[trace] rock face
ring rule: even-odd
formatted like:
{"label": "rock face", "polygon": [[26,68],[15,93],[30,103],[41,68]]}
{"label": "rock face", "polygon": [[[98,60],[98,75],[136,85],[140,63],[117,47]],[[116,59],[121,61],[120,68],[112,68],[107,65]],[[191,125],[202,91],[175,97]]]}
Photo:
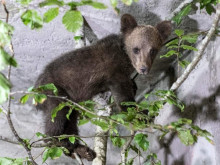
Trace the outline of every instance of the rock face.
{"label": "rock face", "polygon": [[[214,135],[214,145],[209,144],[205,139],[199,138],[197,143],[191,147],[186,147],[176,138],[170,138],[165,141],[159,142],[156,139],[156,135],[150,135],[151,145],[150,151],[157,153],[163,165],[217,165],[220,160],[220,132],[219,130],[220,106],[219,90],[220,80],[219,76],[220,72],[220,59],[219,55],[220,49],[218,46],[220,43],[220,38],[215,38],[208,46],[202,59],[186,81],[183,84],[178,91],[179,97],[186,105],[186,109],[184,113],[180,113],[171,107],[165,107],[156,121],[162,124],[169,122],[174,121],[179,117],[187,117],[193,119],[194,124],[200,125],[200,127],[209,131]],[[23,24],[20,19],[20,14],[16,7],[17,4],[12,0],[6,2],[9,3],[9,10],[13,11],[11,15],[9,21],[15,28],[15,32],[13,37],[13,41],[18,68],[12,69],[12,75],[13,91],[24,90],[33,85],[36,79],[46,65],[48,63],[61,54],[74,49],[74,45],[73,34],[66,31],[61,21],[63,10],[57,18],[50,23],[44,25],[43,29],[36,31],[32,31]],[[182,1],[178,0],[173,1],[169,0],[165,1],[161,0],[139,0],[139,2],[129,7],[119,4],[121,14],[128,13],[132,15],[137,19],[139,23],[154,25],[167,17]],[[158,59],[154,63],[153,67],[149,75],[145,76],[138,76],[135,81],[138,83],[138,90],[136,100],[141,100],[143,94],[156,89],[168,89],[171,84],[177,75],[174,65],[170,65],[173,59]],[[42,114],[36,111],[32,104],[21,105],[16,101],[19,96],[16,96],[12,106],[12,119],[19,134],[23,138],[36,138],[34,133],[43,131]],[[106,10],[97,10],[90,7],[84,7],[80,8],[87,21],[90,25],[97,37],[100,38],[112,33],[119,33],[120,27],[120,16],[116,16],[110,5],[108,0],[104,0],[110,7]],[[194,13],[192,12],[190,16],[184,19],[181,28],[187,31],[208,30],[211,24],[212,17],[202,13]],[[26,153],[22,147],[0,141],[0,157],[25,157]],[[120,151],[109,143],[107,154],[107,165],[114,165],[120,162]],[[8,137],[13,139],[13,136],[9,129],[6,118],[1,113],[0,118],[0,136]],[[62,158],[49,162],[49,164],[74,164],[75,161],[64,156]],[[87,125],[80,128],[84,136],[94,135],[94,132],[90,131],[95,126]],[[38,156],[42,151],[42,149],[33,149],[33,155]],[[4,13],[1,5],[0,8],[0,19],[4,19]],[[89,146],[93,146],[93,139],[87,140]],[[38,10],[43,14],[47,9],[43,8]],[[191,53],[187,58],[191,59],[194,57]],[[40,156],[36,161],[41,164]]]}

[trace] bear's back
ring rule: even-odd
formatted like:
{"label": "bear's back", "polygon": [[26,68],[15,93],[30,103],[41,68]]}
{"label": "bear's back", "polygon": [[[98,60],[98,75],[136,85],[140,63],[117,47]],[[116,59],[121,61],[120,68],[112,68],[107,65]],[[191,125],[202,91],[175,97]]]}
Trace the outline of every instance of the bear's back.
{"label": "bear's back", "polygon": [[120,72],[124,74],[130,74],[127,70],[131,65],[128,57],[125,52],[123,48],[123,43],[121,37],[117,35],[110,35],[100,40],[95,44],[72,51],[62,55],[47,65],[43,73],[39,78],[36,84],[41,85],[49,83],[53,83],[60,88],[66,91],[74,91],[77,97],[72,99],[79,101],[86,99],[90,99],[94,95],[101,92],[108,90],[107,83],[111,80],[115,73]]}

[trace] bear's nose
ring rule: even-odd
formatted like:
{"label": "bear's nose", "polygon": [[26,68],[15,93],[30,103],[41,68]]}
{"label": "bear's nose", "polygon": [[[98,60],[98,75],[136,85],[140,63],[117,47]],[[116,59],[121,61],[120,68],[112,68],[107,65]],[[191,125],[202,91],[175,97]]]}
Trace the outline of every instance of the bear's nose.
{"label": "bear's nose", "polygon": [[148,67],[141,67],[141,69],[140,69],[142,73],[146,72],[147,68]]}

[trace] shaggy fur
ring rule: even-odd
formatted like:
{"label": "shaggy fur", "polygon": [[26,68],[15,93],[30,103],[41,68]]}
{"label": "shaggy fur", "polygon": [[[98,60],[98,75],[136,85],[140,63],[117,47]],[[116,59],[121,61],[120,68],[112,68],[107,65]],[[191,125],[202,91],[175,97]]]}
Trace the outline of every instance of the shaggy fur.
{"label": "shaggy fur", "polygon": [[[142,74],[148,74],[156,54],[162,45],[162,43],[167,37],[170,34],[171,28],[170,22],[163,22],[158,25],[159,29],[152,26],[138,26],[135,20],[131,15],[125,14],[121,19],[121,29],[122,35],[111,35],[99,40],[96,44],[79,49],[68,53],[61,56],[46,66],[45,70],[43,72],[39,77],[36,83],[35,87],[50,83],[54,83],[58,90],[60,96],[66,96],[75,102],[85,101],[90,99],[96,94],[110,90],[111,91],[117,105],[120,109],[124,109],[126,107],[121,107],[120,103],[126,101],[134,101],[134,97],[135,93],[133,87],[133,83],[130,79],[130,75],[135,69]],[[54,122],[51,122],[51,112],[62,100],[52,98],[48,98],[42,105],[38,105],[38,108],[43,110],[45,114],[45,130],[47,135],[52,136],[64,134],[78,134],[77,124],[78,112],[74,110],[70,116],[70,120],[67,120],[66,115],[68,111],[68,107],[58,112]],[[89,148],[76,142],[73,146],[68,140],[63,140],[63,146],[70,150],[70,157],[73,152],[77,152],[81,158],[85,158],[92,161],[95,157],[95,153]],[[49,91],[47,94],[51,94]]]}

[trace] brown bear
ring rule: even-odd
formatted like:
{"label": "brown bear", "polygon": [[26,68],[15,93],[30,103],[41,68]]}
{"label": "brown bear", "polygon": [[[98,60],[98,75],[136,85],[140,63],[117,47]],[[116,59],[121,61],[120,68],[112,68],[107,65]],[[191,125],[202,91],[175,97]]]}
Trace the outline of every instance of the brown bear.
{"label": "brown bear", "polygon": [[[155,27],[148,25],[142,25],[138,26],[136,21],[130,14],[124,14],[121,19],[121,35],[110,35],[100,40],[94,44],[65,54],[48,64],[43,72],[39,77],[34,87],[50,83],[53,83],[58,89],[59,96],[66,96],[75,102],[79,102],[91,99],[96,94],[110,90],[118,107],[122,108],[120,102],[133,101],[135,93],[133,87],[133,83],[130,77],[131,73],[136,69],[137,72],[141,74],[146,74],[150,71],[154,58],[164,42],[171,33],[171,23],[168,21],[164,21],[160,23]],[[50,136],[66,134],[73,134],[78,135],[77,121],[78,115],[78,111],[73,111],[69,120],[65,117],[68,111],[67,107],[58,112],[54,122],[51,122],[51,111],[60,104],[63,100],[55,98],[48,98],[42,105],[38,105],[39,109],[43,110],[45,114],[45,133]],[[72,145],[68,140],[64,140],[62,145],[70,151],[70,157],[75,151],[82,158],[84,158],[90,161],[94,159],[96,154],[89,148],[76,142]]]}

